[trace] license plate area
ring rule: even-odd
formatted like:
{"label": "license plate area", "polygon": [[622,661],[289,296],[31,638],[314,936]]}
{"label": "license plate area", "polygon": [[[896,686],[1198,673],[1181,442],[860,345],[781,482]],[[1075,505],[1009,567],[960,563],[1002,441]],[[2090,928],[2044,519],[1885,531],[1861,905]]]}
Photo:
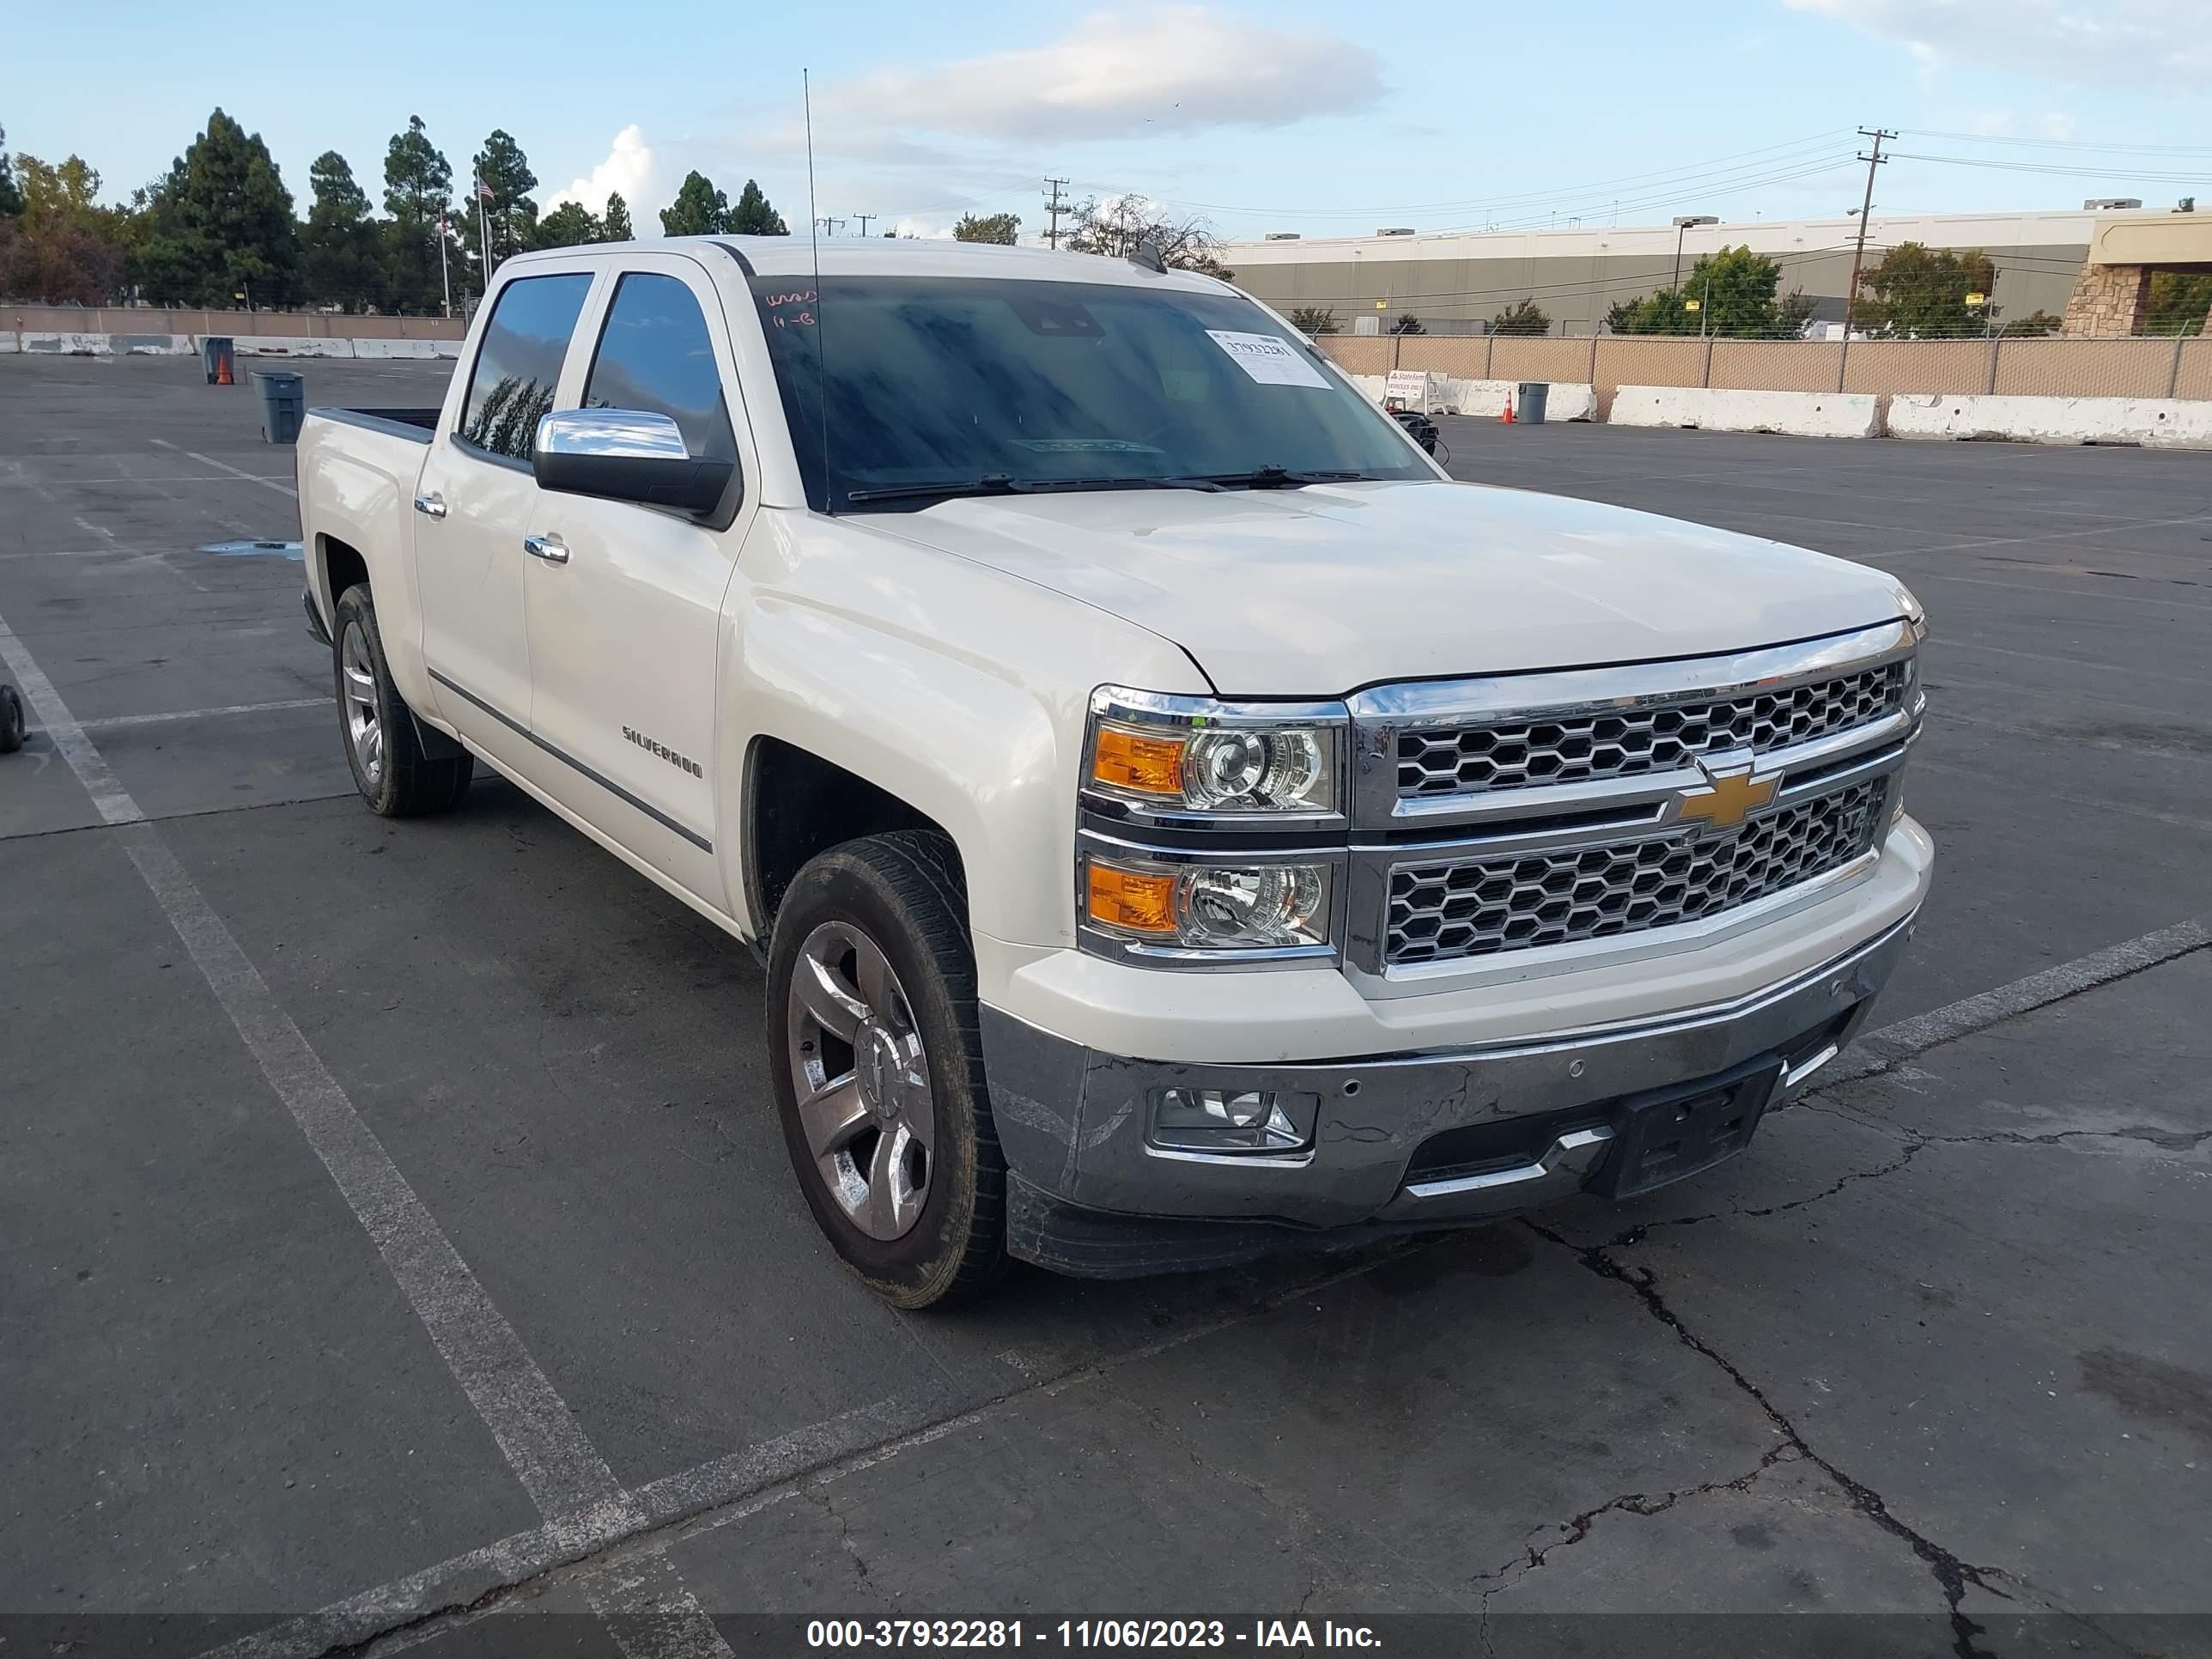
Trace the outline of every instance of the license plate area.
{"label": "license plate area", "polygon": [[1693,1176],[1736,1155],[1747,1146],[1774,1092],[1784,1064],[1780,1056],[1766,1055],[1720,1075],[1624,1098],[1613,1117],[1614,1145],[1589,1189],[1613,1199],[1632,1197]]}

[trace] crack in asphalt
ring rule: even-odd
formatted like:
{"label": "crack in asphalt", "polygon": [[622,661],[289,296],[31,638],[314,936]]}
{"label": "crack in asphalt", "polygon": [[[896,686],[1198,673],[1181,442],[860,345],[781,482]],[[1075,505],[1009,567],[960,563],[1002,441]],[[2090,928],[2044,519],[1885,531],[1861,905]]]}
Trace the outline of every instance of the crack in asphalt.
{"label": "crack in asphalt", "polygon": [[1785,1444],[1821,1471],[1841,1489],[1855,1510],[1907,1546],[1928,1567],[1945,1595],[1956,1659],[1996,1659],[1990,1650],[1975,1644],[1986,1629],[1964,1612],[1963,1602],[1970,1587],[2008,1602],[2015,1599],[1991,1581],[2020,1582],[2000,1570],[1971,1565],[1898,1517],[1881,1494],[1815,1451],[1790,1419],[1742,1370],[1697,1334],[1666,1304],[1651,1273],[1633,1272],[1610,1255],[1611,1245],[1579,1246],[1551,1229],[1524,1217],[1522,1226],[1570,1252],[1578,1262],[1596,1275],[1626,1286],[1653,1317],[1670,1330],[1681,1343],[1719,1368],[1784,1437]]}
{"label": "crack in asphalt", "polygon": [[861,1552],[849,1521],[839,1510],[830,1497],[827,1482],[818,1480],[801,1480],[795,1486],[796,1495],[819,1510],[836,1531],[838,1544],[851,1561],[857,1577],[863,1581],[871,1577],[871,1571]]}
{"label": "crack in asphalt", "polygon": [[1581,1512],[1554,1528],[1564,1535],[1540,1547],[1526,1545],[1521,1553],[1492,1571],[1478,1575],[1475,1582],[1498,1580],[1480,1593],[1479,1635],[1483,1653],[1492,1656],[1495,1650],[1490,1631],[1491,1598],[1515,1587],[1547,1564],[1553,1553],[1574,1547],[1586,1539],[1599,1518],[1609,1513],[1626,1513],[1645,1517],[1664,1513],[1682,1501],[1723,1491],[1747,1492],[1778,1462],[1802,1461],[1807,1455],[1801,1443],[1784,1437],[1764,1455],[1757,1465],[1741,1475],[1703,1483],[1654,1495],[1639,1492],[1620,1494]]}

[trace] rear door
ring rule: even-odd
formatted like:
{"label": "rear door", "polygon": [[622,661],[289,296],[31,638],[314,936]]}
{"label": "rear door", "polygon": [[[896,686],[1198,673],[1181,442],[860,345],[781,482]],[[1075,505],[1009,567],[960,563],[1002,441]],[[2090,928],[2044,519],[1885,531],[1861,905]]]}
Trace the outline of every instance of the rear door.
{"label": "rear door", "polygon": [[719,911],[729,908],[714,847],[719,836],[715,753],[718,647],[723,604],[751,501],[746,478],[750,448],[719,298],[702,266],[685,255],[637,253],[613,264],[587,343],[579,405],[659,412],[677,421],[691,455],[738,462],[738,507],[703,520],[673,510],[551,491],[540,495],[532,532],[566,549],[562,562],[530,559],[523,575],[531,631],[533,732],[587,781],[566,797],[597,827]]}
{"label": "rear door", "polygon": [[413,519],[424,662],[434,684],[439,714],[504,765],[537,781],[545,772],[544,758],[528,739],[532,680],[524,593],[524,536],[538,506],[530,449],[538,417],[552,408],[580,320],[586,312],[596,277],[590,264],[509,280],[495,293],[453,428],[434,435],[417,487]]}

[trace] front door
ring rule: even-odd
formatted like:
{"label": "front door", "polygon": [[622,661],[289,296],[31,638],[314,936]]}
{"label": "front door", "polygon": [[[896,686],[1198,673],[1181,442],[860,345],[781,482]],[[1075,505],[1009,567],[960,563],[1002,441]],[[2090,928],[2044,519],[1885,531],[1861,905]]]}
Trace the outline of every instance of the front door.
{"label": "front door", "polygon": [[414,502],[415,562],[423,629],[422,649],[441,715],[511,770],[535,778],[544,771],[543,757],[529,740],[532,678],[524,586],[523,532],[537,511],[538,494],[529,451],[538,417],[552,407],[565,359],[595,278],[588,270],[523,277],[503,285],[495,300],[453,429],[433,438]]}
{"label": "front door", "polygon": [[[717,858],[718,802],[736,798],[716,772],[717,688],[723,605],[744,524],[731,506],[704,520],[675,511],[548,490],[540,495],[532,532],[565,557],[530,559],[524,574],[533,667],[532,705],[534,734],[589,780],[569,797],[596,826],[717,911],[730,908]],[[738,460],[742,490],[742,409],[724,390],[737,384],[719,313],[719,299],[702,270],[687,256],[640,254],[623,262],[605,300],[605,316],[583,382],[580,405],[653,411],[676,420],[694,457]]]}

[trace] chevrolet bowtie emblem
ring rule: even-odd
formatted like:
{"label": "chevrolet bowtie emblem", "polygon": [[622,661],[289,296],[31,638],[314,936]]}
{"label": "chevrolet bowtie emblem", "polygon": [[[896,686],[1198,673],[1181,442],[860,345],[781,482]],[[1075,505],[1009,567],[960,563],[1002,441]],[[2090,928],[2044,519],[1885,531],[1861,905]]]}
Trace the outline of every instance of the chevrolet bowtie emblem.
{"label": "chevrolet bowtie emblem", "polygon": [[1747,769],[1723,773],[1709,773],[1710,784],[1705,787],[1684,793],[1678,814],[1681,820],[1704,822],[1717,830],[1739,827],[1753,811],[1772,802],[1779,784],[1778,775],[1755,780]]}

